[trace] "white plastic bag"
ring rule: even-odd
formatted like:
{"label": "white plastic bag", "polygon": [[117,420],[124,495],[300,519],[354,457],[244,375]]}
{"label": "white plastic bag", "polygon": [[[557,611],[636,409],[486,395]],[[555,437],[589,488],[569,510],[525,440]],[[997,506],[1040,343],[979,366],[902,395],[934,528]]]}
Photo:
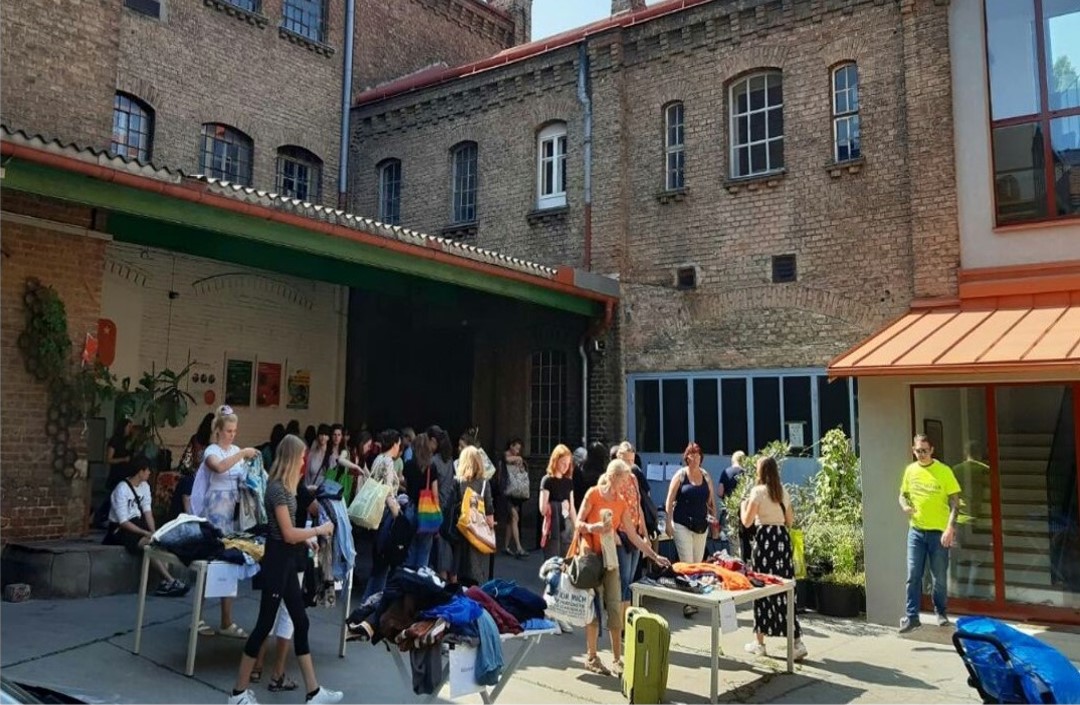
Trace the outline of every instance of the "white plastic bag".
{"label": "white plastic bag", "polygon": [[565,622],[573,626],[583,627],[595,620],[594,605],[594,591],[577,588],[571,583],[567,574],[564,572],[560,574],[558,588],[554,594],[545,593],[544,597],[547,604],[546,617],[552,620]]}

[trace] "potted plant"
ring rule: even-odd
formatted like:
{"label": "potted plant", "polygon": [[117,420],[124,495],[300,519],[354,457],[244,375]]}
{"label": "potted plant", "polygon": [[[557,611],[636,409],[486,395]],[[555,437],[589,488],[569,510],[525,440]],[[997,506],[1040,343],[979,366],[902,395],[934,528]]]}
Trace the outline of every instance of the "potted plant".
{"label": "potted plant", "polygon": [[831,554],[831,570],[816,580],[816,608],[819,613],[831,616],[849,618],[858,616],[862,610],[865,575],[863,561],[863,539],[861,526],[855,527],[850,525],[831,524],[819,525],[821,538],[829,543]]}
{"label": "potted plant", "polygon": [[177,372],[167,368],[157,372],[145,372],[136,387],[132,388],[130,378],[123,379],[116,393],[116,408],[118,415],[131,418],[137,426],[137,431],[132,443],[133,450],[144,454],[151,459],[158,458],[164,442],[160,430],[166,427],[173,428],[181,426],[186,419],[190,405],[195,399],[181,387],[194,363],[190,363]]}
{"label": "potted plant", "polygon": [[780,465],[790,452],[790,446],[782,442],[776,441],[769,444],[755,455],[745,457],[741,465],[743,471],[738,480],[735,490],[725,496],[721,501],[726,509],[728,518],[727,525],[731,553],[746,561],[748,557],[742,555],[741,526],[741,502],[749,493],[756,481],[756,463],[759,458],[769,455],[775,458]]}

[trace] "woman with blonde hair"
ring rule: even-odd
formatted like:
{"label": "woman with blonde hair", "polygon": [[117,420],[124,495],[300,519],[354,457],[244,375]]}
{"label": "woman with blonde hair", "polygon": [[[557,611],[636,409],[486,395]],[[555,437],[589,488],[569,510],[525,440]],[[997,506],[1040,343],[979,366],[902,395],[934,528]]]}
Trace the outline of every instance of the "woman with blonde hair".
{"label": "woman with blonde hair", "polygon": [[[669,561],[655,552],[649,543],[640,536],[633,524],[623,491],[625,483],[633,480],[629,466],[621,460],[616,459],[610,462],[595,486],[585,493],[578,516],[576,540],[585,540],[592,551],[598,555],[602,553],[601,541],[604,534],[615,534],[616,543],[625,538],[649,558],[662,566],[670,565]],[[613,652],[615,675],[621,675],[623,668],[621,654],[622,640],[622,608],[620,576],[618,570],[605,570],[602,583],[596,593],[596,618],[586,626],[587,653],[585,666],[588,671],[603,675],[612,675],[612,671],[603,664],[597,653],[600,629],[601,600],[607,617]],[[605,510],[610,510],[611,514],[609,522],[603,519]]]}
{"label": "woman with blonde hair", "polygon": [[[794,578],[794,568],[790,530],[794,518],[791,501],[786,489],[781,484],[779,466],[775,458],[766,456],[759,459],[756,466],[756,483],[741,504],[741,519],[743,526],[748,528],[756,524],[752,563],[755,571],[788,579]],[[764,636],[787,636],[787,612],[786,595],[776,595],[754,601],[754,630],[756,641],[746,644],[746,651],[759,656],[766,655]],[[801,639],[801,628],[796,616],[794,628],[794,658],[801,661],[807,654],[807,650]]]}
{"label": "woman with blonde hair", "polygon": [[[485,467],[481,451],[477,446],[467,445],[462,449],[456,469],[458,489],[455,501],[460,502],[466,489],[471,489],[484,503],[484,510],[488,526],[494,529],[494,506],[491,487],[485,476]],[[489,558],[466,541],[461,541],[455,548],[458,580],[463,578],[476,583],[481,584],[487,580]]]}
{"label": "woman with blonde hair", "polygon": [[297,573],[302,564],[306,542],[319,536],[331,536],[335,528],[332,520],[311,528],[296,527],[297,501],[295,492],[303,471],[305,446],[302,440],[289,434],[279,445],[277,457],[271,469],[265,496],[269,530],[264,556],[260,564],[264,582],[257,622],[245,645],[233,692],[229,700],[230,705],[245,705],[257,702],[249,688],[250,676],[261,646],[274,625],[280,605],[284,603],[294,627],[293,636],[294,648],[307,689],[306,703],[336,703],[342,699],[344,693],[321,688],[316,677],[308,640],[309,622]]}
{"label": "woman with blonde hair", "polygon": [[[242,462],[261,454],[256,448],[250,447],[242,449],[233,444],[237,432],[238,418],[229,405],[222,405],[217,409],[212,424],[212,443],[204,450],[202,462],[197,473],[191,496],[191,510],[197,515],[205,518],[226,535],[237,532],[237,509],[240,499],[239,484],[246,473]],[[221,626],[218,634],[236,638],[247,638],[248,634],[232,620],[233,598],[221,598]],[[197,629],[201,635],[213,635],[215,630],[202,621]]]}

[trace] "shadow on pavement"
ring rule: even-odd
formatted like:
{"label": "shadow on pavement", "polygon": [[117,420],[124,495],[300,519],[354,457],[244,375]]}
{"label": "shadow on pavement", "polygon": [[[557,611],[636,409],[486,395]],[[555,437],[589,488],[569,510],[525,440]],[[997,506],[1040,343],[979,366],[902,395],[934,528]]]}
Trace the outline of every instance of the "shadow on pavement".
{"label": "shadow on pavement", "polygon": [[827,658],[818,660],[807,659],[806,663],[818,669],[847,677],[855,681],[893,687],[911,688],[929,690],[935,690],[935,687],[915,678],[910,677],[898,669],[854,661],[840,661]]}

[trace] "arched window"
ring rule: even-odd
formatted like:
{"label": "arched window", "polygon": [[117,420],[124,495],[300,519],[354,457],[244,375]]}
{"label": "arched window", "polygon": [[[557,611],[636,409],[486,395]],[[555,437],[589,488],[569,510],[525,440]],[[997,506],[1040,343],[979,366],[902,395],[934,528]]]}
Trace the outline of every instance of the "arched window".
{"label": "arched window", "polygon": [[566,395],[567,357],[565,351],[557,350],[543,350],[531,354],[530,367],[530,449],[533,454],[548,454],[554,446],[562,441],[564,434],[564,412]]}
{"label": "arched window", "polygon": [[478,176],[478,145],[474,142],[461,142],[451,150],[452,160],[452,223],[457,224],[471,223],[477,220],[476,204],[477,200]]}
{"label": "arched window", "polygon": [[566,206],[566,165],[567,131],[565,122],[555,122],[539,131],[537,139],[538,209]]}
{"label": "arched window", "polygon": [[319,202],[321,195],[322,161],[315,155],[302,147],[292,146],[283,146],[278,149],[276,169],[276,190],[281,195],[309,202]]}
{"label": "arched window", "polygon": [[152,155],[154,120],[154,112],[151,107],[131,94],[117,92],[114,98],[113,131],[110,148],[113,153],[146,162],[150,161]]}
{"label": "arched window", "polygon": [[758,175],[781,170],[784,166],[783,147],[783,104],[781,71],[772,71],[755,73],[737,80],[730,86],[731,139],[731,173],[734,178]]}
{"label": "arched window", "polygon": [[400,160],[391,158],[383,161],[377,166],[378,182],[378,220],[386,224],[395,225],[400,223],[401,213],[401,194],[402,168]]}
{"label": "arched window", "polygon": [[835,68],[832,75],[832,106],[835,162],[841,162],[857,159],[861,156],[860,136],[858,73],[856,64],[850,61]]}
{"label": "arched window", "polygon": [[204,175],[248,186],[252,183],[253,142],[246,134],[227,125],[216,123],[207,123],[202,125],[202,146],[200,158],[200,166]]}
{"label": "arched window", "polygon": [[684,188],[685,183],[684,178],[685,154],[684,149],[684,108],[682,102],[674,102],[667,105],[664,110],[665,142],[665,189],[670,190],[676,190]]}

